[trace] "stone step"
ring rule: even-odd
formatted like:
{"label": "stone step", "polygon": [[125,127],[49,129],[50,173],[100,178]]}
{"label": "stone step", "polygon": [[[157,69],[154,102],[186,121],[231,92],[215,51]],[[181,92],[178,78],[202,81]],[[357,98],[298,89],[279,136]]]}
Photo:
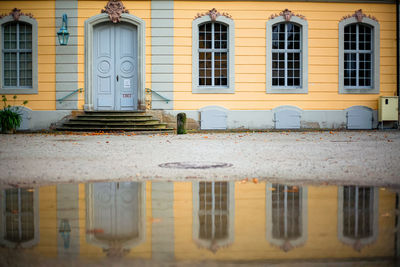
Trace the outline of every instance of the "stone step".
{"label": "stone step", "polygon": [[62,131],[72,131],[95,132],[104,131],[102,132],[111,131],[118,131],[147,132],[172,132],[175,130],[172,128],[132,128],[128,127],[114,128],[104,128],[92,127],[88,128],[76,127],[59,127],[55,130]]}
{"label": "stone step", "polygon": [[84,114],[86,114],[90,116],[103,115],[131,115],[129,114],[136,115],[141,115],[139,114],[145,115],[145,112],[143,111],[85,111]]}
{"label": "stone step", "polygon": [[77,118],[80,119],[80,118],[83,119],[152,119],[152,116],[150,115],[139,115],[125,114],[127,115],[119,114],[111,114],[109,115],[78,115]]}
{"label": "stone step", "polygon": [[117,118],[119,119],[101,118],[74,118],[69,120],[69,122],[79,122],[83,123],[92,124],[101,123],[106,124],[116,122],[114,123],[129,124],[146,124],[159,123],[159,120],[153,119],[123,119]]}
{"label": "stone step", "polygon": [[166,128],[167,124],[164,123],[154,122],[146,124],[145,123],[139,124],[127,123],[111,122],[105,123],[97,122],[86,122],[74,121],[65,122],[63,126],[72,127],[86,127],[115,128],[125,127],[140,128]]}
{"label": "stone step", "polygon": [[85,131],[89,132],[94,131],[136,131],[142,132],[165,131],[169,132],[173,131],[173,128],[167,128],[167,124],[163,123],[142,111],[85,111],[84,113],[77,116],[64,123],[61,127],[55,128],[60,131]]}

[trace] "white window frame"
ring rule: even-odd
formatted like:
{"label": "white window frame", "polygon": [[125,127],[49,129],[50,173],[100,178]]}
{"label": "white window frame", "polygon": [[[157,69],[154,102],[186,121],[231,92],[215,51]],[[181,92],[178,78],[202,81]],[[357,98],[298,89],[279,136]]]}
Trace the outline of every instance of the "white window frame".
{"label": "white window frame", "polygon": [[199,25],[206,23],[213,22],[209,15],[205,15],[192,21],[192,93],[234,93],[235,81],[235,73],[234,69],[235,65],[234,60],[234,39],[235,35],[234,22],[233,20],[224,16],[218,16],[214,22],[223,24],[227,27],[228,33],[228,42],[227,46],[228,50],[228,77],[227,86],[200,86],[199,83]]}
{"label": "white window frame", "polygon": [[18,22],[23,22],[31,25],[32,29],[32,87],[6,87],[4,84],[3,66],[4,66],[3,58],[4,42],[4,24],[15,21],[11,14],[0,19],[0,76],[2,77],[0,80],[0,94],[38,94],[38,24],[36,20],[28,16],[20,15]]}
{"label": "white window frame", "polygon": [[[266,93],[289,94],[308,94],[308,24],[307,20],[301,18],[296,16],[292,16],[289,22],[285,20],[284,16],[278,16],[266,22]],[[300,67],[301,71],[300,76],[301,82],[301,86],[272,86],[272,39],[273,33],[272,29],[275,24],[279,24],[281,23],[291,23],[295,24],[301,28],[301,50],[300,61],[301,59]]]}
{"label": "white window frame", "polygon": [[[374,20],[367,17],[362,17],[362,22],[358,22],[355,17],[350,17],[339,22],[339,94],[379,94],[380,78],[380,26],[378,22]],[[372,42],[371,47],[373,55],[372,59],[372,74],[371,76],[372,82],[370,87],[348,87],[344,86],[344,52],[345,54],[344,45],[344,28],[351,24],[363,24],[367,25],[371,28],[372,32],[372,36],[371,40]]]}

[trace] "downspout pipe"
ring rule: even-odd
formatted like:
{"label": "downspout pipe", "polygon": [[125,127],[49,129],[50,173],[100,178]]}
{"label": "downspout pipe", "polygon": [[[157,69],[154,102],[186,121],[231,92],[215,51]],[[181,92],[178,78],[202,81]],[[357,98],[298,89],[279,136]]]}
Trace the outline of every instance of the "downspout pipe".
{"label": "downspout pipe", "polygon": [[396,0],[396,31],[397,55],[397,96],[400,96],[399,94],[400,92],[400,49],[399,44],[400,36],[400,32],[399,25],[400,27],[399,14],[399,2],[400,0]]}

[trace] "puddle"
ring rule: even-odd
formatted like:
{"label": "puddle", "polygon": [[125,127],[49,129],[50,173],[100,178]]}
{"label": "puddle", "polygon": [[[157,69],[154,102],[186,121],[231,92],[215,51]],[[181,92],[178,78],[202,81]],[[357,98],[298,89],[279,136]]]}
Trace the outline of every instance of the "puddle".
{"label": "puddle", "polygon": [[387,188],[360,186],[311,186],[227,181],[217,182],[120,182],[77,184],[63,184],[33,188],[16,188],[0,190],[1,207],[0,252],[0,266],[181,266],[232,266],[264,265],[268,264],[288,266],[347,266],[396,266],[400,252],[399,215],[399,194]]}

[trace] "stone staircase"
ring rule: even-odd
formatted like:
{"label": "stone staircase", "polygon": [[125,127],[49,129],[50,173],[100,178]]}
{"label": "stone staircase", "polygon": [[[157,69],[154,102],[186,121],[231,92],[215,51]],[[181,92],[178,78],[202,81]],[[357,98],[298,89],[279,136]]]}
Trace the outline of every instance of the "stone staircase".
{"label": "stone staircase", "polygon": [[70,119],[61,126],[56,128],[56,130],[63,131],[85,131],[89,132],[98,131],[125,131],[148,132],[172,132],[174,128],[168,128],[166,123],[163,123],[142,111],[86,111],[82,114]]}

